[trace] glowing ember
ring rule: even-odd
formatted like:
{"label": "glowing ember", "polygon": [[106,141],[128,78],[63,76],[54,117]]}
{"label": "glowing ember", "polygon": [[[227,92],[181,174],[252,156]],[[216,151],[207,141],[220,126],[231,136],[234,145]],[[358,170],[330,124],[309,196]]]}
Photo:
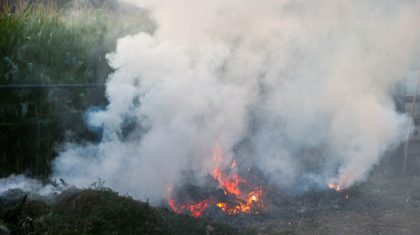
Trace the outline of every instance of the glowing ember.
{"label": "glowing ember", "polygon": [[[236,161],[234,159],[230,165],[231,166],[223,166],[223,153],[220,147],[216,145],[212,150],[212,156],[215,166],[212,171],[211,174],[218,184],[220,188],[224,191],[224,195],[227,197],[226,200],[207,199],[196,202],[186,202],[182,204],[178,204],[169,196],[168,203],[172,210],[177,213],[183,213],[187,212],[196,217],[201,216],[205,210],[209,207],[209,203],[213,204],[223,212],[229,214],[252,213],[254,208],[262,208],[263,206],[262,199],[263,191],[262,187],[256,187],[251,190],[244,190],[250,188],[246,180],[242,178],[237,174],[238,170]],[[168,189],[169,195],[171,195],[171,189]]]}

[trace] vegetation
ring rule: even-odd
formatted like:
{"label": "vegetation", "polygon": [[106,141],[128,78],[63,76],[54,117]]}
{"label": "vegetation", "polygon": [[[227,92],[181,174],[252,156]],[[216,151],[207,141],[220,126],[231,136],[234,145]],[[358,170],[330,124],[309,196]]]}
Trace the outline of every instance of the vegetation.
{"label": "vegetation", "polygon": [[[87,189],[82,191],[74,190],[68,190],[57,196],[55,200],[51,203],[41,200],[27,200],[20,211],[16,212],[22,202],[19,202],[15,205],[0,211],[0,218],[13,234],[18,234],[236,234],[239,232],[226,225],[219,225],[206,221],[187,216],[179,216],[165,209],[151,207],[148,203],[140,202],[126,196],[120,196],[116,193],[108,189]],[[10,214],[17,214],[17,216],[11,218]]]}
{"label": "vegetation", "polygon": [[[153,30],[153,25],[147,18],[147,14],[123,8],[110,1],[77,1],[68,0],[20,1],[0,1],[0,85],[43,84],[104,84],[105,79],[112,70],[106,60],[106,54],[113,51],[118,37],[122,35],[141,30]],[[84,113],[89,107],[96,106],[102,107],[106,105],[103,85],[95,89],[80,88],[76,89],[0,89],[0,177],[23,172],[31,175],[44,176],[49,174],[49,165],[59,144],[68,141],[94,140],[98,137],[84,126]]]}
{"label": "vegetation", "polygon": [[[147,18],[147,13],[121,6],[110,0],[36,0],[0,0],[0,178],[15,173],[22,173],[43,178],[48,176],[51,161],[55,156],[60,144],[67,141],[94,141],[100,137],[85,128],[84,113],[91,106],[105,107],[106,103],[103,86],[94,89],[76,88],[69,89],[51,88],[11,89],[9,85],[70,84],[104,84],[106,78],[112,71],[106,60],[106,54],[115,50],[117,37],[138,31],[153,31],[155,25]],[[80,190],[72,189],[52,197],[28,197],[21,191],[12,191],[0,196],[0,234],[234,234],[238,233],[230,227],[187,216],[181,216],[162,208],[153,208],[147,203],[137,201],[127,196],[120,196],[116,193],[99,185],[99,188]],[[9,196],[17,200],[8,200]]]}

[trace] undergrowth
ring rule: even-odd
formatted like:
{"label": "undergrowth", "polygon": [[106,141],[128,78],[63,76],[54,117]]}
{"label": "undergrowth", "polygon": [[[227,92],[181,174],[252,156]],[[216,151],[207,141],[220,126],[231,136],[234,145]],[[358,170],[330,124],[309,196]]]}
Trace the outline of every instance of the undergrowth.
{"label": "undergrowth", "polygon": [[63,84],[96,84],[103,85],[93,89],[80,88],[66,89],[0,89],[0,176],[6,176],[12,173],[26,173],[30,175],[45,176],[49,175],[50,163],[56,154],[56,150],[60,144],[66,141],[75,141],[94,140],[99,137],[85,128],[84,113],[90,106],[104,107],[106,103],[103,84],[112,70],[107,63],[106,54],[114,51],[118,37],[139,31],[152,31],[154,26],[147,16],[146,12],[119,5],[112,1],[45,0],[31,1],[0,1],[0,85]]}
{"label": "undergrowth", "polygon": [[156,208],[151,206],[146,202],[137,201],[127,196],[121,196],[109,189],[103,190],[95,190],[91,189],[79,190],[72,190],[64,191],[51,202],[40,200],[28,199],[19,211],[19,206],[12,206],[0,211],[0,218],[6,220],[4,223],[12,233],[17,234],[129,234],[195,234],[199,235],[204,234],[238,234],[238,231],[227,225],[220,224],[216,224],[212,222],[188,216],[178,215],[164,208]]}

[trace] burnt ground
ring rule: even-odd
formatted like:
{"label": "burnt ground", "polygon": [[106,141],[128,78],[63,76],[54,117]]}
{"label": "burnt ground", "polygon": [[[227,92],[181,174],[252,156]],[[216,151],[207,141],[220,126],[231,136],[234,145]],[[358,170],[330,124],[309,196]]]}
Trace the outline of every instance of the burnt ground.
{"label": "burnt ground", "polygon": [[420,232],[420,177],[412,177],[408,178],[397,177],[389,179],[373,179],[348,191],[348,198],[343,194],[338,194],[334,192],[320,193],[318,195],[308,194],[292,199],[283,199],[283,203],[289,202],[288,206],[283,207],[277,206],[271,214],[266,216],[262,215],[261,218],[255,218],[251,221],[247,223],[247,227],[252,228],[260,234],[415,234]]}
{"label": "burnt ground", "polygon": [[326,191],[312,192],[301,195],[291,196],[274,195],[269,203],[268,212],[253,216],[232,217],[228,220],[224,219],[235,227],[251,229],[256,234],[420,234],[420,175],[418,169],[417,159],[411,159],[410,168],[406,176],[401,176],[401,168],[400,159],[398,155],[385,159],[374,169],[366,182],[356,185],[344,192]]}

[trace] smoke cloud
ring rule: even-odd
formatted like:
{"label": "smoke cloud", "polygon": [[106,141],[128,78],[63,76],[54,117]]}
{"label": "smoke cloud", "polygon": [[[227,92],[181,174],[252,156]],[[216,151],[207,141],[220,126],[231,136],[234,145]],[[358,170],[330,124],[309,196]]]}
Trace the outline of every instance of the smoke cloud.
{"label": "smoke cloud", "polygon": [[391,95],[395,86],[418,66],[420,43],[420,0],[353,0],[323,0],[317,1],[291,0],[229,0],[200,1],[192,0],[125,0],[129,3],[150,11],[158,27],[153,34],[142,32],[120,38],[115,52],[107,56],[115,71],[107,80],[107,96],[110,104],[105,110],[89,113],[89,125],[102,130],[102,142],[82,145],[68,144],[54,163],[54,177],[60,177],[75,185],[84,186],[99,178],[105,180],[107,186],[139,198],[158,200],[165,195],[168,185],[182,181],[184,171],[193,171],[196,176],[206,175],[212,167],[211,150],[216,143],[223,149],[226,163],[233,158],[259,168],[271,182],[285,190],[304,190],[314,187],[326,187],[329,183],[344,188],[363,180],[385,152],[393,149],[406,139],[413,122],[407,116],[397,112]]}
{"label": "smoke cloud", "polygon": [[52,193],[53,191],[53,186],[51,185],[46,185],[42,182],[38,180],[31,178],[26,177],[22,175],[10,175],[9,177],[0,179],[0,196],[6,193],[10,190],[15,189],[19,189],[25,192],[32,193],[40,195],[48,195]]}

